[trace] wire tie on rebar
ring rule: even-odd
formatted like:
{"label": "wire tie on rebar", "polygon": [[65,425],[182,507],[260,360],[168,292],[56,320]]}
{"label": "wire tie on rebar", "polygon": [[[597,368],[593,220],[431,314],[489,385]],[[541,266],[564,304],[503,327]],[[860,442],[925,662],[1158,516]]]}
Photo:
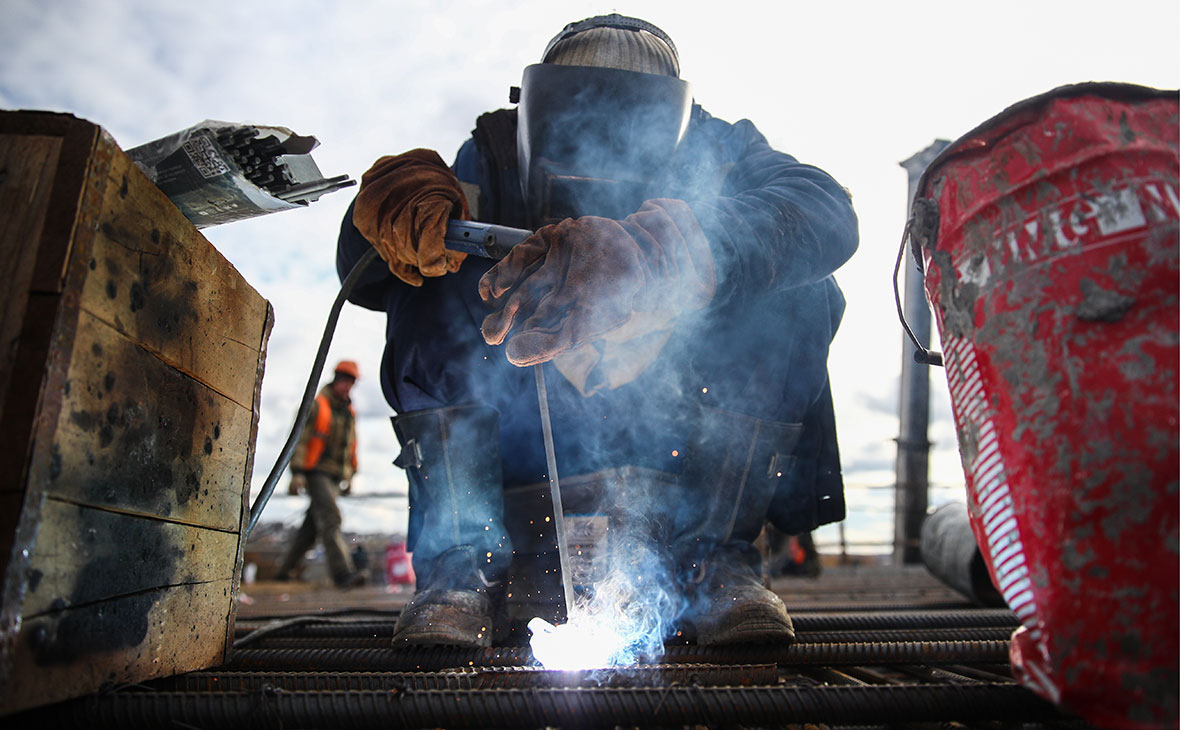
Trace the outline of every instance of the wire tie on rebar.
{"label": "wire tie on rebar", "polygon": [[679,686],[679,682],[673,680],[670,684],[665,686],[660,694],[660,699],[653,711],[652,715],[657,715],[668,697],[673,690],[675,688]]}

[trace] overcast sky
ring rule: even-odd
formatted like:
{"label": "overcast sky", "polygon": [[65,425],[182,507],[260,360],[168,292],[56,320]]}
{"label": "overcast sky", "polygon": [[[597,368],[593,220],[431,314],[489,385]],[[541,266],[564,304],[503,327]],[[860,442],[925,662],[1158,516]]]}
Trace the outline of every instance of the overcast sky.
{"label": "overcast sky", "polygon": [[[846,479],[852,488],[890,484],[894,460],[901,333],[894,310],[890,278],[906,212],[907,176],[898,163],[940,138],[953,140],[1017,101],[1069,83],[1104,79],[1174,89],[1180,86],[1180,4],[1176,0],[925,2],[804,2],[652,0],[610,4],[545,0],[236,1],[168,2],[161,0],[0,0],[0,108],[67,111],[103,126],[125,150],[209,119],[285,126],[321,140],[314,156],[324,174],[360,177],[375,158],[417,147],[435,148],[449,161],[482,111],[507,106],[508,90],[566,22],[613,11],[645,18],[667,31],[680,49],[683,78],[692,83],[697,102],[722,120],[751,119],[775,147],[826,170],[851,190],[860,220],[861,250],[836,274],[849,304],[830,362]],[[206,236],[276,308],[276,322],[269,344],[254,486],[260,486],[289,429],[337,282],[333,264],[336,230],[356,188],[324,197],[312,207],[207,229]],[[382,316],[348,306],[329,359],[359,360],[363,378],[354,392],[361,419],[361,473],[354,482],[359,493],[404,491],[403,474],[389,464],[398,451],[377,379],[384,325]],[[933,372],[932,480],[945,486],[934,500],[952,499],[963,484],[943,373]],[[404,500],[374,500],[346,504],[346,528],[403,529]],[[852,511],[863,505],[878,539],[889,539],[891,499],[875,490],[849,493]],[[277,499],[266,516],[290,521],[302,505],[299,500]]]}

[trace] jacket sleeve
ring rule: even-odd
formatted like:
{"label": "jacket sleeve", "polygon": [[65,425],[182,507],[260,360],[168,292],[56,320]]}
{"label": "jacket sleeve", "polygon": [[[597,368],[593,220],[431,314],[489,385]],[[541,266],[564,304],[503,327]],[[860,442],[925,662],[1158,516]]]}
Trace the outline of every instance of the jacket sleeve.
{"label": "jacket sleeve", "polygon": [[732,125],[703,113],[702,133],[718,141],[723,159],[733,160],[718,195],[688,200],[709,239],[717,268],[719,297],[723,300],[744,289],[764,290],[785,289],[816,282],[830,275],[852,255],[858,246],[857,220],[848,192],[826,173],[771,148],[761,133],[747,119]]}

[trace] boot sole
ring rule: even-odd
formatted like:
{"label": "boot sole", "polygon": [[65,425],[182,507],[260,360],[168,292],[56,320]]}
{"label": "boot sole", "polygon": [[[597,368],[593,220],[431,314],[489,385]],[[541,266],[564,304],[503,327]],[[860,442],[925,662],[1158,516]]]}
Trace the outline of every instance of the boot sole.
{"label": "boot sole", "polygon": [[492,644],[492,638],[489,631],[483,632],[483,638],[461,630],[451,631],[441,630],[436,627],[431,629],[420,629],[412,628],[401,631],[394,635],[392,642],[393,648],[409,646],[450,646],[464,648],[489,648]]}
{"label": "boot sole", "polygon": [[392,638],[393,648],[411,645],[419,646],[440,645],[470,648],[486,648],[492,645],[492,620],[490,615],[468,612],[458,606],[435,603],[428,603],[413,607],[399,619]]}

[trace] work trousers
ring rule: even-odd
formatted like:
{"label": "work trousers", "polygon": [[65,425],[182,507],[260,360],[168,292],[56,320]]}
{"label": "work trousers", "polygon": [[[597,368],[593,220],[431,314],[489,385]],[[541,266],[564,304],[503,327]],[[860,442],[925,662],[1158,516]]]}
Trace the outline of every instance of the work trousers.
{"label": "work trousers", "polygon": [[337,478],[318,471],[307,473],[307,491],[310,501],[303,523],[297,531],[280,568],[279,575],[287,576],[301,563],[305,553],[315,545],[318,538],[324,549],[330,572],[335,582],[343,581],[354,572],[354,566],[341,534],[342,516],[336,501],[339,494],[339,484]]}

